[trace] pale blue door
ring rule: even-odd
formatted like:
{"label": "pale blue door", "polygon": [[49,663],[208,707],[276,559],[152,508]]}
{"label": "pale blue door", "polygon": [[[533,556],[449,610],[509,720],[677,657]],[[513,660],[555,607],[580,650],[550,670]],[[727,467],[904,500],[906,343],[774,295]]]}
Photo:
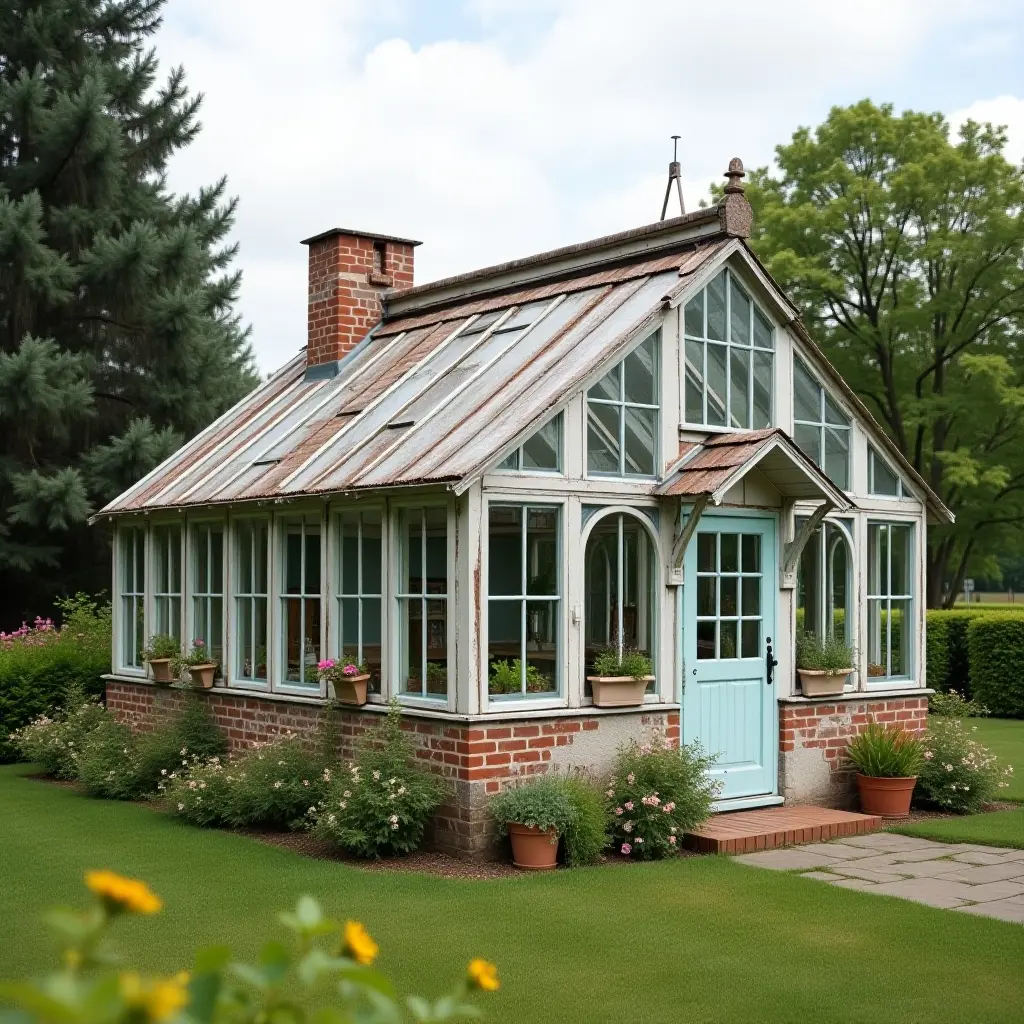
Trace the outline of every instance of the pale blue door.
{"label": "pale blue door", "polygon": [[776,521],[774,517],[704,515],[685,553],[683,600],[683,644],[684,662],[682,728],[683,742],[699,741],[706,752],[719,755],[712,774],[722,783],[719,799],[728,800],[773,795],[777,790],[777,750],[775,689],[768,670],[769,645],[776,650]]}

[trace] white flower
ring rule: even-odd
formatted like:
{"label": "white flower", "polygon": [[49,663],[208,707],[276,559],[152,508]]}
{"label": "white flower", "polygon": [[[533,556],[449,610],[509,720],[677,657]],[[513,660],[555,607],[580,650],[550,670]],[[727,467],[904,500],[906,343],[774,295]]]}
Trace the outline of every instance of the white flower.
{"label": "white flower", "polygon": [[397,815],[391,815],[389,818],[389,822],[393,825],[397,824],[399,819],[398,819]]}
{"label": "white flower", "polygon": [[380,772],[378,770],[374,770],[372,774],[374,781],[379,781],[381,776]]}
{"label": "white flower", "polygon": [[167,771],[164,767],[164,769],[161,769],[161,774],[162,776],[166,776],[167,775]]}
{"label": "white flower", "polygon": [[628,833],[632,832],[633,828],[633,823],[630,821],[626,821],[622,826],[624,831]]}
{"label": "white flower", "polygon": [[183,811],[185,806],[184,803],[180,802],[177,804],[177,808],[179,812]]}
{"label": "white flower", "polygon": [[278,780],[274,782],[273,787],[275,790],[281,788],[283,784],[282,780]]}
{"label": "white flower", "polygon": [[951,772],[954,770],[952,764],[946,764],[944,767],[947,772]]}
{"label": "white flower", "polygon": [[351,791],[347,790],[346,789],[343,793],[344,798],[349,799],[347,798],[351,798]]}
{"label": "white flower", "polygon": [[397,795],[400,796],[404,795],[406,792],[406,788],[404,785],[399,787],[397,791]]}
{"label": "white flower", "polygon": [[931,760],[934,756],[933,751],[925,751],[923,755],[926,760]]}
{"label": "white flower", "polygon": [[398,830],[399,827],[398,824],[392,824],[391,826],[391,830]]}
{"label": "white flower", "polygon": [[635,783],[635,776],[632,772],[627,775],[627,783],[631,785]]}

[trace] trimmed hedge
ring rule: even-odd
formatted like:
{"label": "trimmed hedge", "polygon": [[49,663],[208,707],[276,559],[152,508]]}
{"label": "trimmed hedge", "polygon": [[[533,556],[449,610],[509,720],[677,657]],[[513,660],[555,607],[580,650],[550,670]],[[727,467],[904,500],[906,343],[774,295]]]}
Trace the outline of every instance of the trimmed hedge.
{"label": "trimmed hedge", "polygon": [[972,696],[988,708],[991,714],[998,717],[1024,718],[1024,615],[991,613],[978,616],[969,623],[967,630]]}
{"label": "trimmed hedge", "polygon": [[952,610],[929,610],[926,615],[926,668],[928,685],[938,691],[945,692],[954,689],[966,698],[971,697],[968,644],[968,627],[973,620],[988,613],[980,611]]}

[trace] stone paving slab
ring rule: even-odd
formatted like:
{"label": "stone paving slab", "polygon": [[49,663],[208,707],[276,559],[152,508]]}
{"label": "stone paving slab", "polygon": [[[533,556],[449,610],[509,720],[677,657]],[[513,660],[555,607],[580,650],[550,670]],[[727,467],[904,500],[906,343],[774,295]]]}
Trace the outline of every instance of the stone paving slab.
{"label": "stone paving slab", "polygon": [[744,854],[734,858],[745,864],[777,870],[799,871],[803,877],[827,882],[833,886],[897,897],[933,906],[1024,924],[1024,851],[968,844],[946,844],[885,833],[843,837],[841,841]]}

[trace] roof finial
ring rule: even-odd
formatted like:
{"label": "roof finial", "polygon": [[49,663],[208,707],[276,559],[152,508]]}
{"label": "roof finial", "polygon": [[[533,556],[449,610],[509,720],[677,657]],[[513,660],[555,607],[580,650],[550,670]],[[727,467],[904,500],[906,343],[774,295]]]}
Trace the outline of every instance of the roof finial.
{"label": "roof finial", "polygon": [[680,214],[686,214],[681,184],[681,166],[677,158],[677,145],[681,136],[673,134],[673,160],[669,163],[668,179],[660,219],[665,221],[673,182],[675,181],[680,210]]}
{"label": "roof finial", "polygon": [[745,190],[742,182],[745,172],[742,161],[739,157],[735,157],[730,160],[725,176],[729,180],[724,189],[725,194],[734,194],[743,195]]}

